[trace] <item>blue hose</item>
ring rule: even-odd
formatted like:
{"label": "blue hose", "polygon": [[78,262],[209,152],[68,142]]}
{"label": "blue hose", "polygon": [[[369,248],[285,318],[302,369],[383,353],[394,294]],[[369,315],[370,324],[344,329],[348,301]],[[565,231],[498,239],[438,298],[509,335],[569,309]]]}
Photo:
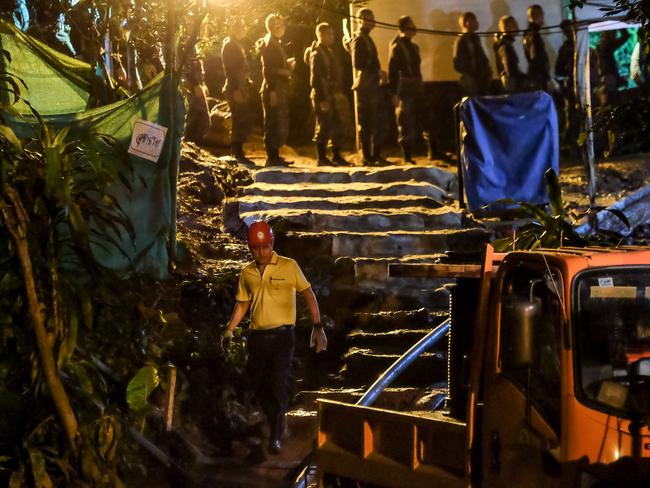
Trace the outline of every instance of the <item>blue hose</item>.
{"label": "blue hose", "polygon": [[409,349],[386,370],[382,374],[369,388],[356,404],[360,406],[369,406],[373,404],[377,398],[383,391],[387,387],[417,358],[425,351],[435,344],[446,335],[450,327],[450,319],[448,318]]}

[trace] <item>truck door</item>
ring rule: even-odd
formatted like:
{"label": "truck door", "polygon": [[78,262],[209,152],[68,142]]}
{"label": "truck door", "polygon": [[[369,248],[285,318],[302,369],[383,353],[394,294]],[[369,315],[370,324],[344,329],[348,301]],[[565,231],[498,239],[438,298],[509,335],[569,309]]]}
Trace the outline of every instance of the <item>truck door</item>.
{"label": "truck door", "polygon": [[561,384],[562,371],[561,360],[561,334],[562,314],[560,273],[548,270],[506,265],[501,267],[497,281],[496,300],[492,301],[486,350],[483,398],[483,423],[481,435],[481,477],[483,486],[553,486],[559,483],[559,465],[554,461],[553,452],[560,440]]}

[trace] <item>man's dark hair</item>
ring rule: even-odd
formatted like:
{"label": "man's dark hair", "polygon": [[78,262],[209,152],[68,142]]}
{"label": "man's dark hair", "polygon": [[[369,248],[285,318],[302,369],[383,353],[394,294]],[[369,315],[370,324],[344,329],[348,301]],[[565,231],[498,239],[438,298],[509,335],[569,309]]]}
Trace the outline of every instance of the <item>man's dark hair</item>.
{"label": "man's dark hair", "polygon": [[403,32],[408,29],[413,27],[414,24],[411,17],[409,16],[401,16],[398,21],[399,31]]}
{"label": "man's dark hair", "polygon": [[357,13],[357,17],[360,18],[371,16],[374,18],[374,14],[372,10],[364,7],[365,8],[361,8]]}

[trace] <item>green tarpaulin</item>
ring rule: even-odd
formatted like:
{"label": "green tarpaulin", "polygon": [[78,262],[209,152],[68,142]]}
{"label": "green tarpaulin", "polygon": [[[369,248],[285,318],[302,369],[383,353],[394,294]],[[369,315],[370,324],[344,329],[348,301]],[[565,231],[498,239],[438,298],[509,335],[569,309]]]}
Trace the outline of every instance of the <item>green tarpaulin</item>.
{"label": "green tarpaulin", "polygon": [[[133,175],[128,175],[132,189],[130,193],[117,184],[111,192],[129,217],[135,230],[135,244],[124,234],[121,246],[129,258],[109,246],[92,248],[100,262],[111,269],[127,273],[133,270],[163,277],[167,274],[170,250],[175,249],[176,190],[177,172],[184,117],[184,105],[175,79],[161,75],[140,92],[130,98],[108,105],[86,111],[94,71],[88,65],[52,50],[3,22],[1,29],[1,47],[11,54],[11,62],[5,62],[4,70],[22,78],[28,89],[24,96],[44,117],[46,124],[55,128],[70,127],[69,139],[93,133],[108,134],[118,139],[126,149],[130,145],[134,124],[138,120],[153,122],[168,129],[159,159],[155,162],[132,155]],[[33,137],[37,125],[34,116],[26,115],[22,118],[7,114],[2,116],[20,138]],[[23,104],[19,111],[27,113],[27,106]]]}

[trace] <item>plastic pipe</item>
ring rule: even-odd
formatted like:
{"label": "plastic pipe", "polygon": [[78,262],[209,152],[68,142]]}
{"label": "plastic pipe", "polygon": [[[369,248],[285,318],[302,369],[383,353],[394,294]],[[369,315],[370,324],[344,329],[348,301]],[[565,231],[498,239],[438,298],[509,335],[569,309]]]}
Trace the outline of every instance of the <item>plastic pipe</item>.
{"label": "plastic pipe", "polygon": [[399,358],[386,370],[381,375],[369,388],[356,404],[362,406],[369,406],[373,404],[377,398],[383,391],[387,387],[417,358],[425,351],[435,344],[446,335],[450,327],[450,318],[448,318],[414,345]]}

